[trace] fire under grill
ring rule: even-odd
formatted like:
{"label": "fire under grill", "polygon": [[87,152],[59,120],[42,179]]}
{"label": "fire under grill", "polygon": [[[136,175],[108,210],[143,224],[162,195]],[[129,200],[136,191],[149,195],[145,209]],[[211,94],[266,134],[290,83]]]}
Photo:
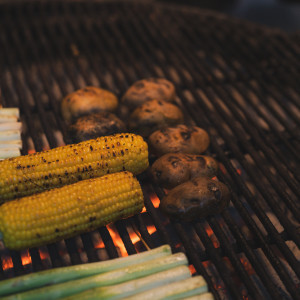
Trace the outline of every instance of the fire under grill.
{"label": "fire under grill", "polygon": [[0,8],[1,89],[3,106],[20,108],[23,125],[23,154],[61,146],[66,140],[66,129],[59,112],[59,103],[63,96],[86,85],[101,86],[121,96],[134,81],[148,77],[165,77],[176,84],[177,100],[186,115],[187,122],[205,128],[211,136],[211,145],[207,153],[222,163],[218,178],[229,186],[232,191],[231,205],[222,214],[191,223],[172,222],[156,208],[165,191],[152,183],[147,175],[140,177],[145,196],[145,210],[137,216],[80,236],[43,247],[16,252],[0,246],[1,265],[0,274],[1,279],[61,266],[98,261],[132,254],[167,243],[171,245],[173,252],[183,251],[187,254],[192,273],[203,275],[216,299],[299,299],[300,256],[299,215],[299,186],[300,60],[300,39],[298,34],[289,35],[278,30],[272,30],[211,12],[172,8],[162,4],[113,2],[107,3],[91,2],[24,1],[17,4],[1,3]]}

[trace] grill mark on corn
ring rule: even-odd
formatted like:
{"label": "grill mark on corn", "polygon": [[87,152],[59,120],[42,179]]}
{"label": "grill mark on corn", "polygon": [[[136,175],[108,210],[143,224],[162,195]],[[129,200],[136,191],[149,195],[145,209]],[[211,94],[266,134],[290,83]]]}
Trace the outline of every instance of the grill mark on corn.
{"label": "grill mark on corn", "polygon": [[[51,188],[75,182],[81,178],[77,176],[80,171],[84,180],[89,177],[101,176],[107,173],[106,167],[110,173],[125,170],[129,170],[136,174],[142,173],[148,166],[148,158],[147,145],[141,137],[130,134],[126,134],[126,141],[123,134],[109,137],[100,138],[91,142],[62,147],[12,159],[8,159],[0,163],[0,186],[7,186],[7,189],[0,189],[0,204],[7,200],[22,196],[29,195],[34,192],[40,192],[47,188]],[[122,157],[124,159],[113,161],[118,157]],[[130,161],[127,161],[127,156],[130,153]],[[45,186],[43,181],[47,181],[49,185]],[[118,150],[111,150],[117,146]],[[26,183],[30,188],[25,188]],[[18,185],[18,191],[14,188]],[[93,151],[89,150],[92,145]],[[130,151],[133,146],[134,151]],[[127,143],[132,140],[135,142]],[[59,158],[54,157],[59,155]]]}

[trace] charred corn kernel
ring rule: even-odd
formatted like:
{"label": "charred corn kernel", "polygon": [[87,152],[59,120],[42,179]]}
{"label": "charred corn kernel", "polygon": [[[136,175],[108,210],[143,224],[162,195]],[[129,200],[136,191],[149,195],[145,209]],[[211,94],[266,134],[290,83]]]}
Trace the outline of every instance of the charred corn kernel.
{"label": "charred corn kernel", "polygon": [[[74,236],[85,232],[90,231],[120,219],[128,217],[140,212],[144,206],[143,195],[139,181],[129,172],[120,172],[118,173],[105,175],[101,177],[85,180],[59,188],[49,190],[45,192],[7,202],[0,206],[0,229],[5,246],[10,249],[19,250],[43,245]],[[117,192],[115,187],[118,187]]]}
{"label": "charred corn kernel", "polygon": [[136,175],[144,171],[149,166],[148,157],[148,148],[147,144],[142,137],[134,134],[128,133],[102,137],[92,140],[82,142],[78,144],[64,146],[41,152],[0,161],[0,204],[8,200],[29,195],[82,180],[102,176],[108,173],[114,173],[122,171],[129,171]]}

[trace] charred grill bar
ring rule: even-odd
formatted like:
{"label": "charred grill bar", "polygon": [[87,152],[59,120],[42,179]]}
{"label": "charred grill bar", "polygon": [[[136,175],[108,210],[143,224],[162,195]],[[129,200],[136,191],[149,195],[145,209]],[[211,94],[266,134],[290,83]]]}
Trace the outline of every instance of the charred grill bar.
{"label": "charred grill bar", "polygon": [[206,11],[179,10],[168,6],[132,3],[119,3],[32,1],[16,4],[1,4],[0,44],[2,51],[1,87],[3,104],[7,107],[20,106],[22,120],[25,125],[23,153],[61,146],[66,130],[60,116],[58,105],[63,96],[86,85],[96,85],[110,90],[121,96],[130,84],[139,79],[152,76],[165,77],[175,83],[179,102],[188,121],[206,129],[212,138],[209,151],[223,166],[218,178],[229,185],[232,190],[231,206],[220,215],[189,224],[170,221],[157,208],[157,198],[163,197],[164,191],[152,183],[147,176],[140,177],[145,193],[146,212],[127,220],[118,221],[113,227],[104,227],[95,232],[44,247],[18,252],[10,251],[1,245],[1,279],[49,268],[122,256],[117,240],[123,244],[125,253],[131,254],[166,243],[170,244],[174,252],[185,251],[191,264],[191,270],[204,276],[216,298],[286,299],[299,298],[299,193],[299,175],[300,47],[299,34],[289,35]]}

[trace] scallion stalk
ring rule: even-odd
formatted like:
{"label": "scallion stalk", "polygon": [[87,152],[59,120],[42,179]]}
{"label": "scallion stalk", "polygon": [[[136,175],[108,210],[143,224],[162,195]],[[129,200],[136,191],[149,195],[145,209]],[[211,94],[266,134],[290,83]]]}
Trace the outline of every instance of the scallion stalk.
{"label": "scallion stalk", "polygon": [[208,292],[208,288],[206,282],[202,276],[196,276],[177,282],[171,283],[161,287],[155,288],[123,299],[130,300],[141,300],[139,299],[148,300],[154,300],[152,299],[158,300],[162,299],[167,300],[171,300],[184,299],[191,296],[202,294]]}
{"label": "scallion stalk", "polygon": [[56,284],[85,277],[103,273],[111,271],[131,265],[137,264],[161,257],[167,256],[171,254],[171,250],[169,245],[164,245],[151,250],[128,256],[105,261],[84,264],[58,268],[42,271],[5,280],[0,282],[0,296],[9,295],[9,294],[18,293],[41,287],[48,285]]}
{"label": "scallion stalk", "polygon": [[122,299],[129,296],[146,291],[147,290],[159,287],[172,282],[183,280],[187,278],[191,277],[190,271],[187,266],[180,266],[175,268],[174,268],[144,277],[135,280],[127,281],[127,282],[111,286],[107,286],[88,290],[82,293],[76,294],[70,297],[63,299],[66,300],[74,300],[78,299],[83,300],[98,300],[96,299],[108,300],[106,299],[113,300]]}
{"label": "scallion stalk", "polygon": [[25,292],[1,298],[4,300],[38,300],[43,299],[46,297],[48,300],[57,299],[73,295],[93,288],[117,284],[127,281],[136,279],[182,265],[187,265],[188,263],[187,258],[184,253],[179,253],[159,258],[142,263],[133,265],[102,274],[70,281]]}

